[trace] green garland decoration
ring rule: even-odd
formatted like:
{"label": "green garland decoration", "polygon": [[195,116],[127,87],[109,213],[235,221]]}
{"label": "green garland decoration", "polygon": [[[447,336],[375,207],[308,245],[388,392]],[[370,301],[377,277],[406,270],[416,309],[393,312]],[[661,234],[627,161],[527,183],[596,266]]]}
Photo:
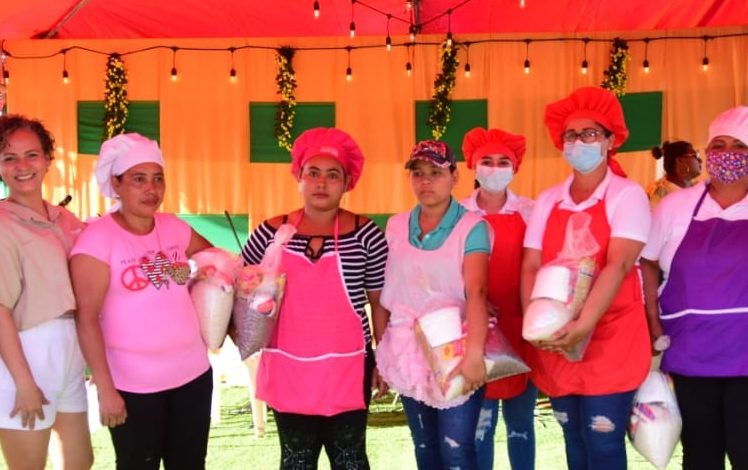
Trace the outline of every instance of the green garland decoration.
{"label": "green garland decoration", "polygon": [[427,121],[427,125],[431,128],[431,132],[434,139],[440,139],[447,129],[447,125],[450,121],[451,117],[451,94],[455,85],[455,74],[459,63],[457,59],[457,48],[445,41],[440,45],[440,59],[442,68],[441,72],[437,75],[434,81],[434,92],[432,98],[429,103],[429,107]]}
{"label": "green garland decoration", "polygon": [[604,72],[605,78],[600,86],[611,91],[618,96],[622,96],[626,94],[627,76],[627,63],[630,59],[629,47],[626,40],[619,38],[614,38],[610,54],[611,60],[607,70]]}
{"label": "green garland decoration", "polygon": [[281,98],[277,106],[274,132],[280,147],[285,149],[291,152],[292,146],[292,136],[291,132],[294,123],[296,102],[295,91],[297,85],[292,60],[295,53],[294,49],[287,47],[282,47],[276,52],[275,60],[277,67],[276,81],[277,91]]}
{"label": "green garland decoration", "polygon": [[128,117],[128,109],[129,103],[127,97],[127,75],[123,60],[119,54],[114,53],[108,56],[107,64],[104,105],[105,109],[104,124],[104,140],[110,139],[114,136],[125,132],[125,128]]}

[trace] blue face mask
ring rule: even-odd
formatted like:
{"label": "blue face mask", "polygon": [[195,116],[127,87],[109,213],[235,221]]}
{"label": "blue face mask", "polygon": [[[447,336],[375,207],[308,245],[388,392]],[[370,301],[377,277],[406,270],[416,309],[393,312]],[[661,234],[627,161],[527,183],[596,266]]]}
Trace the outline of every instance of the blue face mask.
{"label": "blue face mask", "polygon": [[577,141],[577,142],[564,144],[563,153],[565,159],[573,168],[583,174],[589,173],[598,167],[603,159],[601,148],[601,143],[595,142],[588,144]]}

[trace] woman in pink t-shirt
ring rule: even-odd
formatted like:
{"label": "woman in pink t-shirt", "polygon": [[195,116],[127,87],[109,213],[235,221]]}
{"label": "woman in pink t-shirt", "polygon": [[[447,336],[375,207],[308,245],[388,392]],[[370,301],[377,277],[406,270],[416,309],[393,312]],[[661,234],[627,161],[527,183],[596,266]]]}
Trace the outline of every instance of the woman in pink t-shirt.
{"label": "woman in pink t-shirt", "polygon": [[212,374],[187,286],[189,271],[187,260],[194,253],[211,245],[175,215],[158,213],[165,190],[163,159],[157,143],[137,134],[122,134],[103,143],[95,171],[103,195],[117,198],[115,209],[105,216],[89,223],[71,251],[71,274],[78,305],[77,327],[81,345],[99,393],[99,410],[102,424],[109,426],[116,454],[118,469],[158,469],[162,458],[166,469],[204,469],[210,420]]}

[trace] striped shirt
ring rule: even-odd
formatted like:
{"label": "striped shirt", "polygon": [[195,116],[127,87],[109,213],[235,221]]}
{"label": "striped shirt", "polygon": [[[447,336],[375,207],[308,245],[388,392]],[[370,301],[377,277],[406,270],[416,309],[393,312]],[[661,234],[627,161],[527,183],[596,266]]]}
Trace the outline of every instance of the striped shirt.
{"label": "striped shirt", "polygon": [[[384,234],[373,221],[369,220],[349,233],[338,235],[338,249],[344,282],[348,296],[354,309],[360,316],[367,345],[371,345],[371,329],[365,307],[368,302],[366,292],[382,290],[384,282],[384,272],[387,255],[387,246]],[[259,264],[276,231],[268,222],[264,221],[253,231],[242,250],[242,255],[246,264]],[[294,252],[305,254],[312,238],[320,238],[297,234],[287,243],[286,248]],[[332,236],[325,236],[319,256],[334,251],[334,240]]]}

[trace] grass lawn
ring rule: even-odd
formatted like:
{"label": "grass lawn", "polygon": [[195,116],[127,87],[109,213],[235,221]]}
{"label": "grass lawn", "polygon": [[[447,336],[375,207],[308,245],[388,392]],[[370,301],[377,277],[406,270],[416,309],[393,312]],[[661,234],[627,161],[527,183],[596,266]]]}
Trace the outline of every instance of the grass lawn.
{"label": "grass lawn", "polygon": [[[265,437],[261,439],[254,438],[251,428],[251,416],[248,410],[246,388],[233,387],[225,389],[222,396],[221,423],[211,428],[207,465],[208,470],[250,469],[255,470],[277,470],[279,465],[279,448],[275,426],[270,412]],[[412,443],[401,405],[392,403],[392,397],[372,404],[367,440],[368,453],[372,469],[397,470],[415,469]],[[548,403],[541,401],[537,409],[536,424],[537,455],[536,466],[538,470],[565,469],[565,462],[563,440],[560,428],[552,417]],[[92,435],[96,462],[94,469],[115,469],[113,452],[107,430],[99,430]],[[509,469],[506,447],[506,438],[502,423],[497,428],[495,469]],[[654,468],[629,446],[629,469],[646,470]],[[681,452],[678,448],[667,470],[680,469]],[[324,451],[320,459],[320,469],[330,469]]]}

